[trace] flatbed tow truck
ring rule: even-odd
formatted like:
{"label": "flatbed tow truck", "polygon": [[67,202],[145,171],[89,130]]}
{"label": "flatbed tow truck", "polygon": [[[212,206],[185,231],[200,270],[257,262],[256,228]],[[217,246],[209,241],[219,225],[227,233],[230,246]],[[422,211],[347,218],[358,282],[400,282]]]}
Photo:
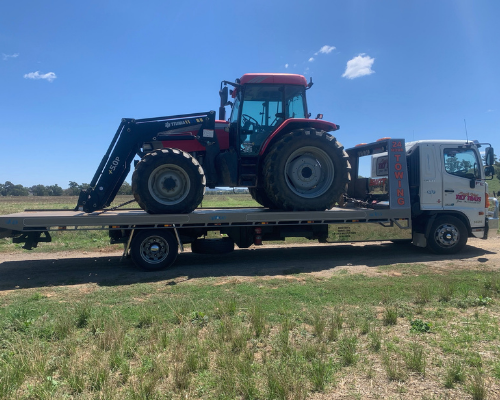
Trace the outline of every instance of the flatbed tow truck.
{"label": "flatbed tow truck", "polygon": [[[343,242],[393,239],[411,241],[417,246],[426,247],[435,253],[450,254],[460,251],[466,244],[468,237],[488,238],[488,230],[498,230],[498,200],[489,198],[486,177],[493,175],[493,147],[485,148],[485,166],[481,163],[480,143],[455,140],[406,142],[402,139],[384,138],[372,143],[359,145],[346,150],[352,168],[347,193],[338,201],[338,206],[326,211],[281,211],[264,208],[197,209],[189,214],[151,214],[139,209],[122,209],[112,208],[90,212],[62,210],[35,210],[0,216],[0,238],[11,237],[14,243],[24,243],[24,249],[31,249],[41,242],[51,242],[51,232],[77,230],[108,230],[111,243],[123,243],[125,255],[130,255],[137,266],[150,271],[163,269],[172,265],[184,244],[191,243],[192,251],[200,253],[220,253],[232,251],[235,243],[241,249],[267,241],[283,240],[288,237],[303,237],[324,242]],[[371,155],[371,178],[359,177],[359,158]],[[351,238],[351,228],[371,224],[369,239]],[[219,239],[205,239],[209,231],[218,231],[224,236]],[[378,236],[377,227],[386,232]]]}

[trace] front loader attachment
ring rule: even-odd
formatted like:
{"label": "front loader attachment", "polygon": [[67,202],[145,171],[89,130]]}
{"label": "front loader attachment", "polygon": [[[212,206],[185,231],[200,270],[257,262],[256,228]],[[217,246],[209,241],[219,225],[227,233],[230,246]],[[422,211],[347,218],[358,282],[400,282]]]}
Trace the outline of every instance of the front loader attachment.
{"label": "front loader attachment", "polygon": [[130,171],[131,165],[136,155],[142,156],[151,149],[142,149],[145,142],[154,142],[161,141],[162,134],[179,129],[179,126],[194,127],[199,127],[195,139],[204,144],[203,130],[215,130],[215,111],[207,112],[143,119],[133,119],[123,118],[106,153],[103,158],[88,188],[81,191],[75,211],[83,211],[88,213],[105,208],[111,204]]}

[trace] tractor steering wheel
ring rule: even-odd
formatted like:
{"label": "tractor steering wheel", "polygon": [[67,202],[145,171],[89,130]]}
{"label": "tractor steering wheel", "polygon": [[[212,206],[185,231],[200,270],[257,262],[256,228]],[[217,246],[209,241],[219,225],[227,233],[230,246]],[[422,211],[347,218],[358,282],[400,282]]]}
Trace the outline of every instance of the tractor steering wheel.
{"label": "tractor steering wheel", "polygon": [[248,129],[250,125],[254,125],[254,131],[256,131],[260,126],[256,119],[246,114],[243,114],[241,115],[242,119],[242,123],[243,129],[248,130],[250,129]]}

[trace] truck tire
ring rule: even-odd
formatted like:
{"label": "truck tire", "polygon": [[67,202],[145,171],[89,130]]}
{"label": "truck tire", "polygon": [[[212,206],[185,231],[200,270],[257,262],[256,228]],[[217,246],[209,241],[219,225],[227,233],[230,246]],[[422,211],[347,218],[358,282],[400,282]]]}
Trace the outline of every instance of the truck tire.
{"label": "truck tire", "polygon": [[196,239],[191,245],[191,249],[193,253],[202,254],[225,254],[234,251],[234,241],[228,237],[217,239]]}
{"label": "truck tire", "polygon": [[191,213],[201,202],[204,195],[206,183],[204,172],[197,160],[188,153],[177,149],[160,149],[147,154],[138,163],[132,177],[132,188],[133,194],[140,207],[151,214]]}
{"label": "truck tire", "polygon": [[348,160],[348,156],[343,147],[333,136],[321,130],[307,128],[293,131],[282,138],[272,147],[265,158],[263,167],[265,192],[269,198],[278,208],[289,211],[321,211],[332,208],[346,190],[346,186],[350,178],[350,166]]}
{"label": "truck tire", "polygon": [[165,230],[158,229],[156,230],[141,230],[132,240],[130,249],[131,257],[135,264],[140,268],[146,271],[158,271],[170,267],[176,259],[178,254],[178,245],[174,235],[170,232]]}
{"label": "truck tire", "polygon": [[461,220],[452,216],[443,216],[436,218],[431,227],[427,241],[427,248],[436,254],[454,254],[463,249],[467,242],[468,236],[467,228]]}
{"label": "truck tire", "polygon": [[269,198],[267,194],[263,188],[252,187],[248,188],[252,198],[253,199],[262,206],[268,208],[277,208],[274,204]]}

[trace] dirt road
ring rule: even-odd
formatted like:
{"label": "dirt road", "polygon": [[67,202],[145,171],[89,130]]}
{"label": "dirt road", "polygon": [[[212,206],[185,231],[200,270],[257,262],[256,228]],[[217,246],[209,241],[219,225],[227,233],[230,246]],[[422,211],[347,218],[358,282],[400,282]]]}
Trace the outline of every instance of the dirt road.
{"label": "dirt road", "polygon": [[[179,255],[174,266],[168,270],[150,273],[138,270],[129,259],[120,262],[121,253],[83,252],[34,253],[29,252],[0,254],[0,292],[22,288],[33,288],[49,286],[68,286],[87,283],[95,283],[99,285],[123,285],[141,282],[157,282],[167,280],[183,281],[206,277],[214,277],[226,280],[236,276],[240,281],[264,276],[275,277],[298,273],[327,277],[345,269],[351,273],[377,274],[381,272],[378,267],[393,264],[424,264],[434,269],[500,269],[500,236],[494,233],[488,240],[470,239],[466,248],[458,254],[453,256],[434,255],[425,250],[406,244],[396,244],[389,242],[378,242],[351,244],[325,244],[262,246],[258,248],[240,249],[226,255],[201,255],[188,252]],[[383,273],[391,273],[384,269]]]}

